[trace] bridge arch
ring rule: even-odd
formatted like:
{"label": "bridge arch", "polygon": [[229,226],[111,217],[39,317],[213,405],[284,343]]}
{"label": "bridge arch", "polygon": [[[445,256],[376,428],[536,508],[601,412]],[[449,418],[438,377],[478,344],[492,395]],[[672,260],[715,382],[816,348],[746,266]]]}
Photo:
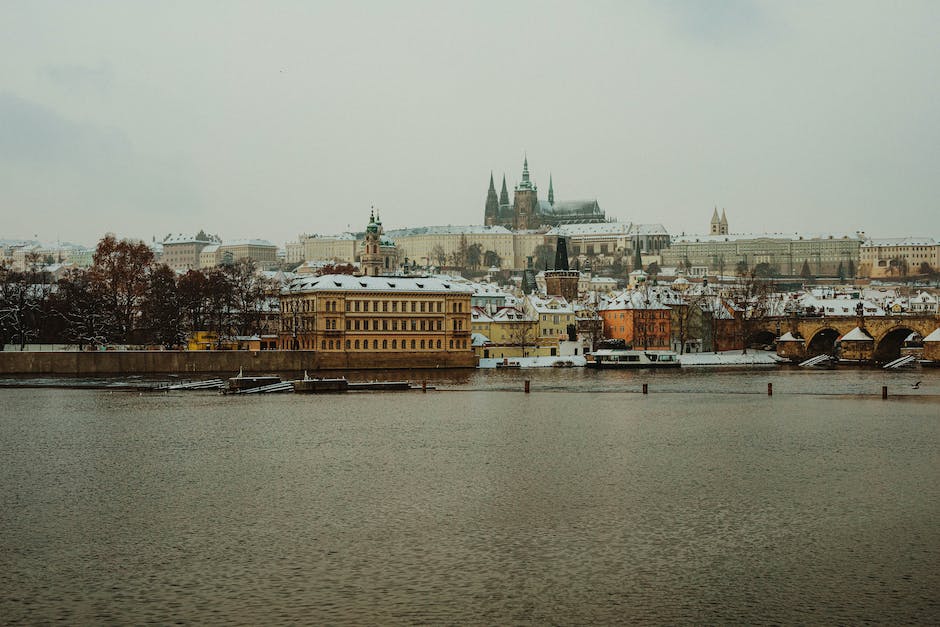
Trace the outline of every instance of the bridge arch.
{"label": "bridge arch", "polygon": [[768,346],[776,344],[777,335],[772,331],[768,329],[758,329],[748,336],[745,343],[748,348]]}
{"label": "bridge arch", "polygon": [[833,354],[836,340],[843,334],[839,330],[828,326],[817,330],[807,342],[806,356],[811,357],[823,354]]}
{"label": "bridge arch", "polygon": [[874,361],[881,363],[889,362],[900,357],[902,344],[909,335],[916,332],[920,333],[917,329],[912,327],[917,325],[898,325],[886,331],[876,340],[873,358]]}

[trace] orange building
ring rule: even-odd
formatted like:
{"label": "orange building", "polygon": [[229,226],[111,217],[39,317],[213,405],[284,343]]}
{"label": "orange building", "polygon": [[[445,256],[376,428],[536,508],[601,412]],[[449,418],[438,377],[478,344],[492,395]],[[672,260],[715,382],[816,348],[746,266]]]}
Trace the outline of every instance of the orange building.
{"label": "orange building", "polygon": [[671,310],[656,299],[653,295],[641,290],[627,291],[602,304],[598,312],[603,322],[604,336],[608,339],[621,339],[634,348],[670,350],[671,324]]}

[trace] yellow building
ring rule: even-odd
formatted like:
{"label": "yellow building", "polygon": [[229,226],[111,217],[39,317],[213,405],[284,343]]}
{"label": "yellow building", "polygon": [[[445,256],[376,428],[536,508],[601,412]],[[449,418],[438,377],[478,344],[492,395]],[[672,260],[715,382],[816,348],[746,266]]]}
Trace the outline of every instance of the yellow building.
{"label": "yellow building", "polygon": [[940,246],[931,238],[908,237],[906,238],[881,238],[868,240],[861,245],[860,251],[859,276],[873,278],[898,278],[906,276],[922,274],[923,263],[933,270],[940,268]]}
{"label": "yellow building", "polygon": [[275,244],[266,240],[254,239],[229,240],[220,244],[209,245],[203,248],[199,255],[199,264],[201,268],[210,268],[225,263],[229,264],[244,259],[250,259],[255,262],[260,269],[270,269],[277,265],[277,248]]}
{"label": "yellow building", "polygon": [[[478,306],[474,311],[472,323],[474,332],[486,337],[488,341],[479,343],[474,347],[478,358],[527,357],[551,355],[551,342],[543,344],[539,334],[539,325],[537,320],[521,310],[511,307],[503,307],[492,315],[488,315]],[[553,345],[557,349],[557,340]]]}
{"label": "yellow building", "polygon": [[573,307],[563,298],[555,296],[542,297],[529,295],[526,300],[527,311],[536,321],[538,325],[538,335],[540,345],[553,345],[557,347],[558,342],[567,339],[569,326],[576,328],[576,319]]}
{"label": "yellow building", "polygon": [[471,328],[470,287],[435,278],[407,277],[380,277],[340,275],[301,276],[287,284],[280,294],[281,327],[278,338],[278,348],[338,352],[371,352],[379,362],[382,354],[409,352],[469,353],[472,349],[470,342]]}

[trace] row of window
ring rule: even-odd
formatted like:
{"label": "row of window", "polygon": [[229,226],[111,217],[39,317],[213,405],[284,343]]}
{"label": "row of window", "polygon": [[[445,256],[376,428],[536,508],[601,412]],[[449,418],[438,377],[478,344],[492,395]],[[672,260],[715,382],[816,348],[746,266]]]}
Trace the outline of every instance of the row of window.
{"label": "row of window", "polygon": [[[400,340],[395,339],[371,340],[329,340],[323,339],[320,343],[321,350],[443,350],[443,340],[423,339]],[[468,339],[451,340],[449,342],[449,350],[468,349]],[[301,342],[302,348],[312,348],[308,339]]]}
{"label": "row of window", "polygon": [[[345,312],[386,312],[444,313],[444,303],[440,301],[409,301],[387,300],[345,300]],[[308,299],[300,299],[298,304],[296,301],[290,309],[302,312],[311,312],[314,300]],[[328,312],[336,312],[342,309],[339,300],[329,300],[324,302],[324,310]],[[451,307],[452,313],[463,313],[466,309],[463,302],[452,302]]]}
{"label": "row of window", "polygon": [[[409,301],[387,300],[345,300],[345,312],[397,312],[430,313],[435,312],[444,313],[444,303],[440,301]],[[332,300],[325,303],[325,310],[329,312],[338,311],[339,301]],[[453,302],[451,308],[453,313],[459,313],[464,311],[464,302]]]}
{"label": "row of window", "polygon": [[[444,331],[444,323],[442,319],[431,320],[421,319],[402,320],[396,319],[372,319],[346,319],[345,320],[345,331]],[[297,331],[304,331],[311,327],[308,320],[304,318],[297,320],[290,318],[281,318],[281,330],[288,331],[294,330],[295,323]],[[328,318],[324,320],[324,330],[338,330],[339,318]],[[452,331],[464,330],[464,319],[453,319],[452,324]]]}

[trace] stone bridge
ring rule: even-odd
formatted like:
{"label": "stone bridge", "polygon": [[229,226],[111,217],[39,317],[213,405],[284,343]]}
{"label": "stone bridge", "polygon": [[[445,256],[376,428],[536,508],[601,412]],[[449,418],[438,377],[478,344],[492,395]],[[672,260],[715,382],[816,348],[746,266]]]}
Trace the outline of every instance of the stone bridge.
{"label": "stone bridge", "polygon": [[771,343],[780,335],[789,332],[801,341],[778,343],[778,355],[794,360],[802,360],[816,355],[832,353],[836,340],[857,327],[861,328],[873,338],[871,353],[867,360],[883,363],[900,357],[902,344],[909,335],[915,332],[924,338],[940,327],[940,314],[898,314],[884,316],[798,316],[768,318],[750,335],[750,343]]}

